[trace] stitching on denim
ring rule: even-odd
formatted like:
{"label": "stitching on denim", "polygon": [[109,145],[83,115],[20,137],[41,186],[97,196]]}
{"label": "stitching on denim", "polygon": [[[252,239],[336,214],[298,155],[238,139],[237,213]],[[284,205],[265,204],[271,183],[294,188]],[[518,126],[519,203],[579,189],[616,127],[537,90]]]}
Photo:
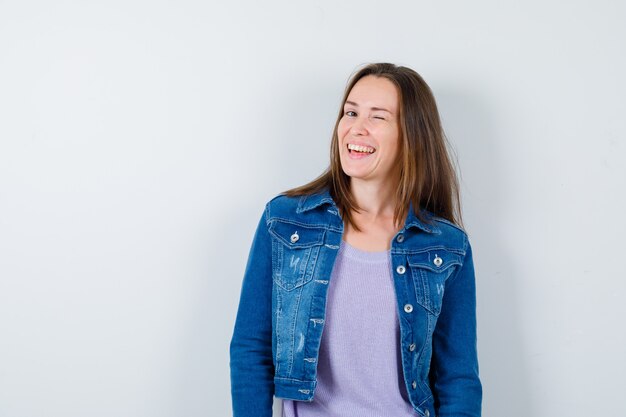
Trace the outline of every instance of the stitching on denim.
{"label": "stitching on denim", "polygon": [[395,252],[397,253],[412,254],[416,254],[433,251],[437,250],[444,251],[464,256],[466,252],[466,249],[460,249],[452,247],[441,245],[436,245],[432,246],[422,247],[418,249],[403,249],[395,248]]}
{"label": "stitching on denim", "polygon": [[[412,324],[407,315],[402,313],[403,312],[398,311],[399,320],[404,321],[405,325],[411,328]],[[408,294],[409,289],[408,287],[407,280],[405,279],[401,279],[399,285],[403,286],[402,291],[399,292],[401,293]],[[393,270],[393,266],[392,267],[392,276],[395,276],[395,270]],[[404,265],[405,261],[404,259],[400,264]],[[394,264],[393,260],[393,256],[391,264]],[[397,307],[400,308],[400,306]]]}
{"label": "stitching on denim", "polygon": [[[276,374],[279,374],[280,370],[280,360],[281,356],[280,353],[282,348],[282,344],[280,336],[280,332],[276,331],[277,346],[276,349]],[[282,299],[279,291],[276,292],[277,304],[277,315],[276,319],[277,321],[276,325],[278,329],[280,326],[280,320],[282,317],[282,313],[281,315],[282,309],[281,310]]]}
{"label": "stitching on denim", "polygon": [[430,295],[430,281],[424,269],[419,269],[422,286],[423,290],[424,304],[426,308],[434,314],[437,314],[434,308]]}
{"label": "stitching on denim", "polygon": [[298,200],[298,202],[296,210],[298,213],[302,213],[301,212],[307,196],[306,195],[302,195]]}
{"label": "stitching on denim", "polygon": [[416,384],[419,380],[420,388],[423,393],[423,390],[421,386],[422,385],[421,378],[417,372],[417,369],[421,369],[423,365],[424,360],[423,359],[424,354],[423,354],[427,344],[428,344],[428,337],[426,341],[423,345],[421,350],[420,348],[420,351],[416,360],[417,362],[417,368],[415,374],[414,380],[416,381]]}
{"label": "stitching on denim", "polygon": [[316,362],[316,358],[304,358],[305,361],[312,363]]}
{"label": "stitching on denim", "polygon": [[338,245],[324,244],[324,246],[329,248],[332,249],[339,249],[339,246]]}
{"label": "stitching on denim", "polygon": [[452,261],[448,260],[444,268],[439,269],[432,267],[428,261],[428,263],[411,261],[408,262],[409,266],[412,267],[424,270],[427,270],[437,274],[442,274],[451,269],[455,266],[462,265],[462,263],[456,260]]}
{"label": "stitching on denim", "polygon": [[463,259],[461,264],[456,269],[455,273],[450,275],[446,281],[446,283],[452,283],[456,278],[459,274],[461,269],[465,266],[468,247],[469,247],[469,240],[467,235],[465,235],[464,250]]}
{"label": "stitching on denim", "polygon": [[283,236],[278,233],[275,228],[270,225],[268,229],[269,233],[281,242],[287,247],[291,249],[304,249],[322,245],[324,240],[324,236],[326,231],[324,230],[316,231],[319,235],[316,240],[310,242],[305,244],[299,243],[292,243]]}
{"label": "stitching on denim", "polygon": [[309,282],[314,277],[315,271],[317,267],[319,254],[320,254],[321,246],[318,246],[311,248],[311,253],[309,254],[309,258],[307,264],[307,270],[305,270],[305,275],[303,279],[303,285]]}
{"label": "stitching on denim", "polygon": [[276,381],[285,381],[302,383],[306,383],[308,384],[317,382],[315,380],[311,381],[307,380],[303,380],[295,378],[283,377],[276,376],[274,379]]}
{"label": "stitching on denim", "polygon": [[467,233],[464,229],[457,225],[444,218],[438,216],[434,216],[432,219],[438,222],[444,223],[449,225],[457,229],[465,234]]}
{"label": "stitching on denim", "polygon": [[313,196],[314,195],[303,195],[300,200],[298,204],[297,211],[300,212],[311,210],[322,205],[326,203],[330,204],[334,206],[335,204],[333,200],[330,196],[326,196],[314,204],[307,206],[305,206],[306,200],[307,199]]}
{"label": "stitching on denim", "polygon": [[[292,320],[292,324],[291,333],[293,335],[292,339],[291,354],[289,358],[289,365],[288,372],[289,376],[292,373],[294,360],[293,360],[295,349],[295,329],[297,320]],[[301,286],[295,290],[299,292],[296,297],[297,300],[294,313],[297,317],[301,300],[302,291],[303,287]]]}
{"label": "stitching on denim", "polygon": [[463,241],[463,251],[466,252],[468,247],[469,242],[469,238],[467,234],[465,232],[463,235],[464,240]]}
{"label": "stitching on denim", "polygon": [[270,218],[271,218],[270,209],[270,204],[268,201],[265,206],[265,210],[264,210],[266,226],[269,226]]}
{"label": "stitching on denim", "polygon": [[[419,305],[431,315],[437,317],[440,313],[437,312],[432,302],[430,295],[430,286],[429,288],[430,281],[425,273],[424,269],[420,268],[411,268],[411,281],[413,281],[413,285],[412,285],[416,300]],[[423,294],[421,300],[419,293],[420,289]]]}
{"label": "stitching on denim", "polygon": [[[432,332],[435,328],[431,324],[435,322],[435,318],[429,315],[427,319],[428,325],[427,336],[425,341],[420,350],[417,362],[418,362],[417,367],[421,369],[424,365],[425,360],[424,359],[424,352],[427,346],[432,346]],[[422,380],[419,375],[416,375],[416,381],[419,381],[422,391],[425,395],[426,393],[423,388],[424,384]],[[432,359],[432,351],[431,353],[431,361]],[[420,405],[424,403],[423,401]]]}
{"label": "stitching on denim", "polygon": [[[433,395],[431,394],[418,404],[418,407],[420,407],[427,402],[433,398]],[[422,415],[424,415],[423,412]]]}
{"label": "stitching on denim", "polygon": [[326,229],[333,226],[326,223],[311,223],[303,222],[296,220],[292,218],[288,218],[276,216],[272,216],[269,220],[271,222],[280,222],[288,224],[293,225],[299,226],[307,228],[319,228]]}
{"label": "stitching on denim", "polygon": [[285,218],[277,216],[272,216],[269,221],[274,221],[278,220],[295,225],[303,227],[316,228],[323,228],[327,230],[335,231],[340,232],[344,230],[342,228],[335,227],[326,223],[306,223],[298,221],[294,221],[293,219],[289,218]]}
{"label": "stitching on denim", "polygon": [[278,258],[276,262],[277,266],[276,278],[275,281],[278,286],[288,291],[292,291],[308,283],[313,277],[320,250],[320,246],[315,246],[307,248],[299,248],[297,249],[302,255],[299,262],[300,264],[296,276],[296,280],[291,283],[283,280],[283,263],[285,257],[290,251],[283,244],[276,242],[277,249],[276,250]]}
{"label": "stitching on denim", "polygon": [[329,281],[327,280],[321,280],[315,279],[314,281],[318,283],[324,284],[328,284]]}
{"label": "stitching on denim", "polygon": [[[402,334],[402,324],[404,321],[404,325],[408,330],[408,334],[405,336],[412,336],[413,331],[412,327],[412,323],[396,308],[396,313],[399,319],[400,329]],[[403,348],[400,349],[403,374],[405,373],[407,361],[409,364],[412,370],[412,359],[409,353]],[[402,377],[409,397],[411,397],[411,391],[406,377]],[[406,283],[405,284],[405,293],[408,291]]]}

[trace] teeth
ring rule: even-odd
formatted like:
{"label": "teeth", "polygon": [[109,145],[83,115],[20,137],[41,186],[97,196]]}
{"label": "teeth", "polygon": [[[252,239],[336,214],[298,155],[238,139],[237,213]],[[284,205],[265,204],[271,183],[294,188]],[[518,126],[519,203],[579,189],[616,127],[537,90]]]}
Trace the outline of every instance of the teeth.
{"label": "teeth", "polygon": [[372,153],[376,150],[375,149],[370,147],[357,145],[353,144],[348,144],[348,149],[353,150],[360,152]]}

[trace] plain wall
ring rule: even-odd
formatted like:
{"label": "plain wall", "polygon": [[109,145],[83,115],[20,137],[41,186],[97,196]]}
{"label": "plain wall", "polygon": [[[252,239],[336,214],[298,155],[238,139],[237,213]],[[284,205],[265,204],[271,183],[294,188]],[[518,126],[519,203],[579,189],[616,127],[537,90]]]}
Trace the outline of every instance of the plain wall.
{"label": "plain wall", "polygon": [[626,171],[625,4],[617,1],[404,1],[263,1],[228,2],[194,1],[0,1],[0,417],[231,416],[228,349],[243,273],[254,229],[266,201],[283,190],[310,181],[327,166],[330,136],[345,83],[356,67],[366,62],[387,61],[412,67],[424,77],[435,93],[447,135],[458,158],[465,223],[473,246],[478,288],[478,337],[485,417],[625,416],[626,360],[624,247]]}

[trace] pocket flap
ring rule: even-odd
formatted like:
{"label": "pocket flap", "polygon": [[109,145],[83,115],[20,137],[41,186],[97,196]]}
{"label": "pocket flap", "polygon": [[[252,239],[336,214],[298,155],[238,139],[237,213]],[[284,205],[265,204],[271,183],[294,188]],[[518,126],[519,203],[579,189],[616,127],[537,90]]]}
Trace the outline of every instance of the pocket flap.
{"label": "pocket flap", "polygon": [[460,254],[444,249],[434,249],[409,255],[407,257],[409,266],[415,267],[424,268],[434,272],[441,272],[446,270],[454,265],[462,265],[462,257]]}
{"label": "pocket flap", "polygon": [[280,221],[273,221],[269,227],[269,232],[289,248],[304,248],[323,244],[324,240],[325,229],[318,227],[308,227]]}

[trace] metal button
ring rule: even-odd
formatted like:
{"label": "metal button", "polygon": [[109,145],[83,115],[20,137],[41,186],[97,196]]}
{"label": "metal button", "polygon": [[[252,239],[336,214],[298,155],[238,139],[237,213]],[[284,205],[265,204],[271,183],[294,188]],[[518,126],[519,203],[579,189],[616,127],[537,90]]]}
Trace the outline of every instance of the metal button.
{"label": "metal button", "polygon": [[298,241],[299,240],[299,236],[297,232],[297,231],[293,233],[290,238],[291,242],[294,243]]}
{"label": "metal button", "polygon": [[425,417],[429,417],[430,415],[430,413],[428,409],[426,409],[425,412]]}
{"label": "metal button", "polygon": [[413,306],[410,304],[406,304],[404,307],[404,311],[407,313],[411,313],[413,310]]}
{"label": "metal button", "polygon": [[441,266],[443,262],[442,258],[441,258],[437,255],[436,254],[433,262],[437,267]]}
{"label": "metal button", "polygon": [[397,273],[400,274],[404,274],[406,270],[406,269],[403,265],[399,265],[396,269]]}
{"label": "metal button", "polygon": [[401,234],[397,236],[396,241],[400,243],[402,243],[404,240],[404,236],[405,235]]}
{"label": "metal button", "polygon": [[415,350],[416,346],[414,343],[411,343],[409,346],[409,351],[411,351],[411,352]]}
{"label": "metal button", "polygon": [[417,385],[416,381],[413,381],[411,385],[413,389],[416,389]]}

